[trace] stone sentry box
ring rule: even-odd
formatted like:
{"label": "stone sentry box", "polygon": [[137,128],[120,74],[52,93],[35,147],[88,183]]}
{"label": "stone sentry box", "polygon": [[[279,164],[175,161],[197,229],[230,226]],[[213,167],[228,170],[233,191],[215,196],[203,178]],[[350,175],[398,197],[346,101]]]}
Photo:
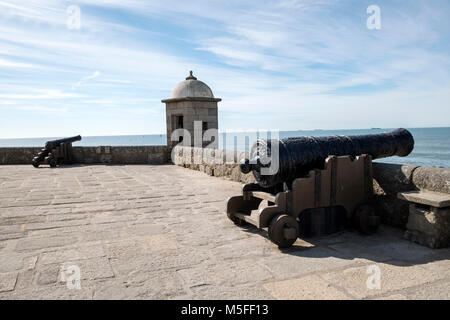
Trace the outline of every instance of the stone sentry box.
{"label": "stone sentry box", "polygon": [[[184,141],[184,145],[194,146],[194,121],[201,121],[202,136],[205,131],[209,129],[218,129],[218,103],[221,99],[215,98],[211,89],[203,82],[194,77],[191,70],[190,75],[182,82],[177,85],[173,91],[170,98],[161,101],[166,104],[167,147],[172,148],[185,138],[181,137],[174,141],[171,139],[173,131],[177,129],[186,129],[190,134],[191,141]],[[202,148],[211,143],[207,141],[202,143]]]}

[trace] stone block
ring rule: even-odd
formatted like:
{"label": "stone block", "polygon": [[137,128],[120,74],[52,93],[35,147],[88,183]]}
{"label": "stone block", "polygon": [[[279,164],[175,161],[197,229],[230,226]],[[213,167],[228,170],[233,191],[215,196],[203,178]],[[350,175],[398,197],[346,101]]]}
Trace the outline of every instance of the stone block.
{"label": "stone block", "polygon": [[450,300],[450,281],[437,281],[433,283],[416,287],[411,289],[405,290],[404,294],[408,300]]}
{"label": "stone block", "polygon": [[121,281],[112,281],[104,282],[96,291],[95,289],[94,299],[118,299],[122,300],[131,299],[169,299],[185,295],[186,293],[184,289],[182,281],[176,273],[172,271],[166,272],[151,272],[143,271],[132,275],[132,278],[126,278]]}
{"label": "stone block", "polygon": [[52,265],[47,265],[39,268],[38,271],[37,275],[37,279],[36,281],[38,285],[44,285],[53,284],[57,282],[58,280],[58,274],[60,269],[60,265],[56,264],[50,264]]}
{"label": "stone block", "polygon": [[414,172],[418,167],[416,166],[412,166],[392,164],[374,162],[372,167],[373,169],[373,188],[375,196],[377,210],[381,217],[383,223],[404,229],[408,219],[408,204],[396,198],[398,192],[415,190],[416,188],[412,181],[412,176]]}
{"label": "stone block", "polygon": [[[334,271],[321,275],[324,280],[342,289],[355,298],[360,299],[386,295],[397,291],[419,286],[442,279],[445,275],[425,269],[419,265],[411,265],[396,261],[391,261],[388,263],[379,263],[371,265],[358,266],[348,268],[342,271]],[[378,286],[374,276],[380,280]]]}
{"label": "stone block", "polygon": [[237,164],[237,160],[236,153],[235,151],[225,150],[224,153],[224,163],[231,164]]}
{"label": "stone block", "polygon": [[0,299],[21,300],[71,300],[92,299],[93,293],[91,289],[82,287],[80,290],[76,289],[69,289],[64,285],[54,285],[52,286],[43,286],[35,288],[29,288],[18,290],[11,291],[4,295],[0,295]]}
{"label": "stone block", "polygon": [[413,172],[412,180],[415,186],[421,190],[425,190],[445,193],[450,195],[450,168],[423,167],[419,167]]}
{"label": "stone block", "polygon": [[43,265],[68,262],[69,261],[74,261],[93,258],[96,257],[101,257],[106,255],[101,245],[97,245],[93,246],[86,246],[69,249],[63,250],[59,250],[42,253],[39,262],[42,266]]}
{"label": "stone block", "polygon": [[409,240],[433,248],[442,248],[450,246],[450,208],[438,208],[427,206],[423,206],[415,204],[410,204],[410,211],[407,226],[407,230],[405,233],[404,237]]}
{"label": "stone block", "polygon": [[190,288],[193,294],[187,299],[199,300],[197,299],[206,300],[226,300],[230,299],[237,300],[272,300],[275,298],[260,284],[255,285],[229,286],[219,286],[207,285]]}
{"label": "stone block", "polygon": [[239,166],[235,166],[231,171],[230,179],[234,181],[240,181],[241,176],[241,172],[240,171]]}
{"label": "stone block", "polygon": [[213,167],[212,167],[208,165],[203,169],[206,171],[204,171],[207,175],[212,176],[214,175],[214,171]]}
{"label": "stone block", "polygon": [[[58,281],[63,283],[67,281],[68,268],[72,266],[78,267],[80,271],[80,280],[94,280],[110,278],[114,277],[114,273],[109,263],[109,260],[105,257],[100,257],[91,259],[74,261],[70,262],[66,262],[59,265]],[[81,286],[83,286],[83,282],[81,282]]]}
{"label": "stone block", "polygon": [[15,285],[16,285],[18,273],[16,272],[14,273],[0,273],[0,292],[5,292],[14,290]]}
{"label": "stone block", "polygon": [[225,176],[226,175],[227,169],[225,165],[215,165],[214,168],[213,173],[214,171],[214,176],[219,177]]}
{"label": "stone block", "polygon": [[28,251],[37,250],[55,247],[59,247],[68,245],[76,243],[78,241],[77,237],[69,236],[57,236],[53,237],[33,238],[22,239],[17,243],[16,250],[20,252],[24,251]]}
{"label": "stone block", "polygon": [[212,264],[204,263],[194,267],[177,271],[181,276],[189,287],[193,287],[207,285],[213,285],[220,286],[225,285],[234,286],[260,282],[269,280],[273,278],[273,275],[266,269],[257,264],[253,261],[249,260],[240,260],[238,261],[225,261],[219,264]]}
{"label": "stone block", "polygon": [[271,295],[280,300],[346,300],[351,299],[351,297],[321,278],[317,275],[312,275],[301,278],[293,279],[275,282],[267,283],[263,286]]}
{"label": "stone block", "polygon": [[10,253],[8,254],[0,255],[0,273],[10,272],[13,271],[22,269],[24,266],[24,254]]}

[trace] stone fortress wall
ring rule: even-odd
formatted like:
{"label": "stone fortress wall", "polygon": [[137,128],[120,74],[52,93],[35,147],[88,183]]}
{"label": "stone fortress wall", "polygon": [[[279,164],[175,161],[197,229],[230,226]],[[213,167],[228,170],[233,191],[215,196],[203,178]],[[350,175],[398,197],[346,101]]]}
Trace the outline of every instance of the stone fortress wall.
{"label": "stone fortress wall", "polygon": [[[73,146],[73,152],[76,163],[83,164],[164,164],[170,162],[170,149],[166,146],[111,146],[81,147]],[[31,164],[32,158],[38,154],[43,147],[13,147],[9,148],[0,148],[0,165],[6,165]]]}

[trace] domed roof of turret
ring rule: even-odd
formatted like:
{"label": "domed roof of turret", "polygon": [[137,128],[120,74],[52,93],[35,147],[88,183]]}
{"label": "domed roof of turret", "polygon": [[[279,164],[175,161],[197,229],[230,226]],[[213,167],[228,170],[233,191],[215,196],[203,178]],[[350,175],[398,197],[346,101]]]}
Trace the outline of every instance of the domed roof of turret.
{"label": "domed roof of turret", "polygon": [[212,91],[208,85],[201,81],[197,80],[197,78],[193,76],[193,72],[191,70],[189,75],[186,80],[179,83],[172,92],[171,96],[170,98],[161,100],[164,103],[168,103],[184,101],[195,101],[214,102],[218,102],[222,100],[219,98],[215,98]]}
{"label": "domed roof of turret", "polygon": [[214,98],[212,90],[204,82],[197,80],[197,78],[193,76],[193,72],[191,70],[189,75],[186,80],[179,83],[172,92],[170,99],[189,98]]}

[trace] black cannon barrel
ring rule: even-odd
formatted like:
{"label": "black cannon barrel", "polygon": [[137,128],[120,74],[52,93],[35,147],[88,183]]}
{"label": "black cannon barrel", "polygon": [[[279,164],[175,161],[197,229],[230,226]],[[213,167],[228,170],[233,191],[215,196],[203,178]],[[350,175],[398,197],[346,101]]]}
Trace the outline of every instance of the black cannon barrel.
{"label": "black cannon barrel", "polygon": [[63,143],[72,143],[76,141],[80,141],[82,139],[80,135],[75,136],[66,138],[65,138],[54,140],[47,141],[45,145],[45,148],[50,150],[54,148]]}
{"label": "black cannon barrel", "polygon": [[[414,140],[412,135],[408,130],[401,128],[391,132],[375,134],[348,136],[308,137],[298,137],[292,138],[265,140],[257,140],[253,146],[250,155],[250,160],[247,159],[241,162],[240,166],[241,172],[246,173],[252,171],[258,183],[263,187],[270,187],[297,177],[303,176],[311,170],[323,168],[325,159],[330,155],[341,156],[357,156],[363,154],[371,155],[373,159],[383,158],[393,156],[406,156],[411,153],[414,147]],[[272,161],[278,157],[278,170],[268,174],[261,171],[264,167],[266,170],[271,166]],[[278,155],[275,153],[277,143],[278,145]]]}

